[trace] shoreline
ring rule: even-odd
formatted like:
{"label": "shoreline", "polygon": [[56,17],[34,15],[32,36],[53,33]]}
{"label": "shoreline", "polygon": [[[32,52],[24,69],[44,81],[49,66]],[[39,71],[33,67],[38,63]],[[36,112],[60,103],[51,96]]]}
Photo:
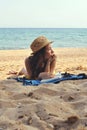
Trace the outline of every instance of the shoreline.
{"label": "shoreline", "polygon": [[[54,49],[87,49],[87,47],[51,47]],[[26,50],[32,50],[29,48],[20,48],[18,49],[0,49],[0,51],[13,51]]]}

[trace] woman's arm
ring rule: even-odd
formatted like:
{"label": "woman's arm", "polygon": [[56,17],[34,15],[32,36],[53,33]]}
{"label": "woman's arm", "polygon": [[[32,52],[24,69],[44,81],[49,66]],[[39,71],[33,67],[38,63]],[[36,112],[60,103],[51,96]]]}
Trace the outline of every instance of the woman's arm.
{"label": "woman's arm", "polygon": [[50,57],[47,61],[46,67],[45,68],[45,72],[50,72],[48,73],[54,74],[56,65],[56,55],[54,55]]}
{"label": "woman's arm", "polygon": [[56,63],[56,59],[57,59],[56,55],[54,55],[53,54],[52,59],[50,66],[50,72],[51,74],[55,74]]}
{"label": "woman's arm", "polygon": [[48,59],[46,65],[44,72],[50,72],[50,65],[51,63],[50,59]]}
{"label": "woman's arm", "polygon": [[44,79],[53,78],[55,74],[56,60],[56,55],[54,55],[48,59],[47,62],[46,66],[45,71],[39,74],[38,79]]}

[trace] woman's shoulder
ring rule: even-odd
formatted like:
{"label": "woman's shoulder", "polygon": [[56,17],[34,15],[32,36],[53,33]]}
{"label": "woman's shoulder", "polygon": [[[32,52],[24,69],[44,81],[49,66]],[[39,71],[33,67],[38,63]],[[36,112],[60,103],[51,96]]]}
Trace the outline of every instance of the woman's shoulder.
{"label": "woman's shoulder", "polygon": [[25,63],[29,63],[31,59],[31,56],[25,58]]}
{"label": "woman's shoulder", "polygon": [[31,70],[31,66],[29,57],[28,56],[25,60],[25,65],[28,75],[29,79],[30,78],[32,73]]}

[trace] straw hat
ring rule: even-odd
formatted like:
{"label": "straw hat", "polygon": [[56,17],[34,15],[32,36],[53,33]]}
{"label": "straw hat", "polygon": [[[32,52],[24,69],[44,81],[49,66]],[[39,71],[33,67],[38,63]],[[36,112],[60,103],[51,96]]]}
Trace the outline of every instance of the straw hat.
{"label": "straw hat", "polygon": [[31,44],[30,47],[31,49],[34,53],[38,51],[47,45],[52,43],[53,41],[48,40],[45,36],[40,36],[34,40]]}

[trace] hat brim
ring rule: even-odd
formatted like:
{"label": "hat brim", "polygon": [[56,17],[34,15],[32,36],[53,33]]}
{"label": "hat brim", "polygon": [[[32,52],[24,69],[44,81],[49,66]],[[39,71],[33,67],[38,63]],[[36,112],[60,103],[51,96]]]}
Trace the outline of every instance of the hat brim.
{"label": "hat brim", "polygon": [[36,53],[37,52],[49,44],[51,44],[55,41],[51,41],[49,42],[42,45],[44,46],[42,46],[36,50],[33,51],[33,53]]}

